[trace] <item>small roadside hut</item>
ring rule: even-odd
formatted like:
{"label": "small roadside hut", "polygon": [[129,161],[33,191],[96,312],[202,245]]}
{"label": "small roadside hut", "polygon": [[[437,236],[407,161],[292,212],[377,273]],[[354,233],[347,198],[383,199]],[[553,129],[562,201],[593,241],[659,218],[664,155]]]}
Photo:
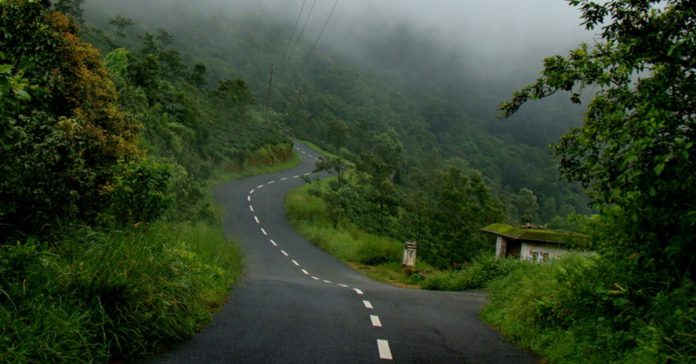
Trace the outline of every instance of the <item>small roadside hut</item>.
{"label": "small roadside hut", "polygon": [[546,229],[530,225],[522,226],[515,226],[503,224],[493,224],[480,229],[482,231],[496,236],[496,257],[512,257],[530,261],[541,262],[551,260],[561,256],[569,251],[569,247],[587,242],[591,238],[585,235]]}

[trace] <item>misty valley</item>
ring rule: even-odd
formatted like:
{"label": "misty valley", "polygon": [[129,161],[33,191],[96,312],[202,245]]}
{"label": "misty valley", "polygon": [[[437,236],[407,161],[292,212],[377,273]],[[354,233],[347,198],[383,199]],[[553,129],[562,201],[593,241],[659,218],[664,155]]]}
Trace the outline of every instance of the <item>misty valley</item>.
{"label": "misty valley", "polygon": [[691,0],[437,1],[432,2],[309,0],[116,0],[0,0],[0,363],[75,362],[413,362],[696,363],[696,240],[695,31],[696,14]]}

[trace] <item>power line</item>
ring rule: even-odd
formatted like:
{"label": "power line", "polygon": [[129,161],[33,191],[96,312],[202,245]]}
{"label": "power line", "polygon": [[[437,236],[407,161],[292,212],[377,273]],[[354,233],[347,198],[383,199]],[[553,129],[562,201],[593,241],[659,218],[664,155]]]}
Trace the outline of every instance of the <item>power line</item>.
{"label": "power line", "polygon": [[306,4],[306,0],[303,0],[301,7],[296,19],[295,24],[292,31],[291,36],[288,43],[285,48],[282,59],[286,57],[290,47],[293,43],[294,37],[296,33],[300,20]]}
{"label": "power line", "polygon": [[[306,4],[306,0],[303,0],[302,4],[298,13],[289,41],[284,50],[281,59],[281,63],[287,58],[288,52],[293,45],[294,36],[297,30],[297,28]],[[273,76],[275,66],[274,66],[273,62],[270,67],[268,88],[266,94],[264,112],[265,117],[268,118],[268,114],[270,106],[272,96]],[[312,10],[313,10],[316,0],[315,0],[312,6]],[[307,20],[303,27],[302,33],[304,31],[304,27],[306,26]],[[311,10],[310,12],[307,21],[311,15]]]}
{"label": "power line", "polygon": [[317,0],[313,0],[313,2],[309,12],[307,18],[306,18],[301,31],[296,42],[295,47],[293,47],[293,51],[300,44],[302,37],[306,29],[306,27],[313,13],[313,11],[317,2]]}
{"label": "power line", "polygon": [[307,55],[305,59],[305,63],[307,61],[318,44],[335,10],[339,1],[340,0],[335,0],[334,4],[329,13],[327,17],[319,34]]}

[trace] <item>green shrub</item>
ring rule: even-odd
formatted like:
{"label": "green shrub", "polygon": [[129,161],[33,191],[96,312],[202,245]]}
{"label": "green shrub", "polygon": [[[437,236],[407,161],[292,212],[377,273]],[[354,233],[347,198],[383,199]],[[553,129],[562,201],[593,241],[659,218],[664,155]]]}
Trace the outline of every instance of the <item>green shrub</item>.
{"label": "green shrub", "polygon": [[225,240],[219,228],[205,224],[168,223],[158,222],[144,228],[106,234],[83,229],[66,232],[63,240],[54,247],[43,246],[31,240],[25,243],[0,247],[0,269],[3,279],[0,284],[0,362],[84,362],[105,361],[110,357],[128,359],[155,352],[172,343],[190,336],[210,320],[210,310],[222,304],[241,269],[240,257],[236,247]]}
{"label": "green shrub", "polygon": [[371,238],[366,236],[362,239],[358,240],[358,249],[354,258],[357,262],[368,265],[377,265],[383,263],[400,262],[402,251],[401,244],[382,237],[373,237]]}
{"label": "green shrub", "polygon": [[[489,285],[490,301],[482,312],[483,318],[523,346],[531,349],[554,363],[656,363],[667,362],[684,363],[693,362],[696,357],[694,334],[696,326],[696,289],[693,282],[685,282],[681,287],[661,292],[643,292],[632,289],[617,282],[611,266],[600,260],[577,256],[569,256],[557,262],[548,264],[529,264],[513,270],[508,274],[492,281]],[[642,304],[636,304],[638,296],[643,298]]]}
{"label": "green shrub", "polygon": [[327,212],[327,204],[318,196],[311,193],[312,185],[305,185],[292,191],[286,195],[285,206],[289,218],[298,231],[312,242],[331,254],[345,261],[355,263],[370,265],[399,261],[401,254],[401,244],[391,239],[368,233],[352,225],[338,226],[332,221]]}
{"label": "green shrub", "polygon": [[143,160],[138,162],[122,163],[117,166],[112,189],[110,194],[111,202],[109,213],[120,223],[130,224],[154,221],[162,215],[174,202],[174,196],[170,188],[170,179],[172,175],[172,165],[159,163],[149,160]]}
{"label": "green shrub", "polygon": [[529,263],[521,261],[517,259],[502,259],[491,256],[482,256],[477,259],[462,269],[457,271],[445,271],[437,272],[428,276],[422,284],[423,288],[435,290],[461,290],[483,288],[491,281],[495,279],[509,274],[514,270],[519,268]]}

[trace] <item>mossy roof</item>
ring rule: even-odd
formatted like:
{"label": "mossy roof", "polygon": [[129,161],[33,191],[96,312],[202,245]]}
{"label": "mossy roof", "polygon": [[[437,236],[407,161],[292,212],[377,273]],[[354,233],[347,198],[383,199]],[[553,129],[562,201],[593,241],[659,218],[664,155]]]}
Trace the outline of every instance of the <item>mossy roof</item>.
{"label": "mossy roof", "polygon": [[511,239],[517,240],[534,241],[559,244],[566,244],[586,241],[590,239],[590,237],[585,235],[554,230],[520,227],[497,223],[489,225],[481,229],[481,231],[502,236]]}

